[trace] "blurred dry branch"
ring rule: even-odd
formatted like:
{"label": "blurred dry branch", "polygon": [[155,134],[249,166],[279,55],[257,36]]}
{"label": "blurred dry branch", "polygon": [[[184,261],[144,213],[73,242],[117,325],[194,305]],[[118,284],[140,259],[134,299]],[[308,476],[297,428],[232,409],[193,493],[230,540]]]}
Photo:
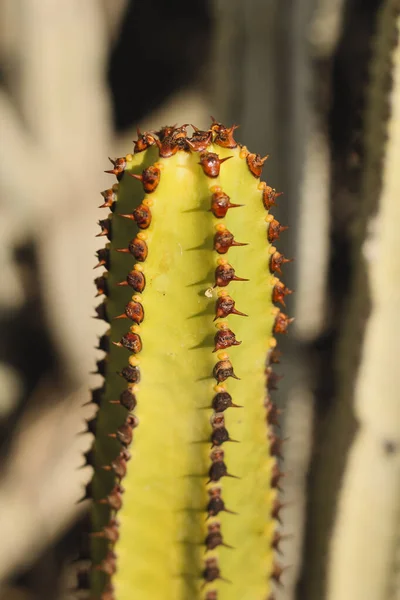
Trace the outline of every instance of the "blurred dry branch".
{"label": "blurred dry branch", "polygon": [[28,410],[21,421],[11,449],[11,457],[0,481],[0,529],[4,537],[0,549],[1,554],[0,567],[0,584],[17,568],[25,568],[75,520],[86,508],[85,504],[77,504],[77,500],[82,497],[84,483],[88,481],[92,470],[88,467],[82,469],[83,459],[82,455],[91,444],[91,434],[77,435],[85,430],[85,419],[93,415],[93,407],[81,408],[82,399],[86,394],[86,388],[60,402],[52,385],[49,390],[47,383],[43,382],[37,392],[51,398],[54,394],[56,401],[53,407],[39,412],[32,398],[32,408]]}

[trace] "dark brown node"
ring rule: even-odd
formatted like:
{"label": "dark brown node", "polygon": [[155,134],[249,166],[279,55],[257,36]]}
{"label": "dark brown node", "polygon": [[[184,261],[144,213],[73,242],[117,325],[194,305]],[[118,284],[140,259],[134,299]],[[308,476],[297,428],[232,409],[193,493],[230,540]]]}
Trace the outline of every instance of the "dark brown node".
{"label": "dark brown node", "polygon": [[[119,478],[120,482],[125,476],[127,471],[127,462],[131,459],[131,455],[125,446],[121,451],[119,455],[112,461],[110,465],[104,465],[102,468],[107,471],[113,470],[115,474]],[[109,436],[114,438],[115,436]]]}
{"label": "dark brown node", "polygon": [[272,243],[278,239],[279,239],[280,233],[288,229],[288,226],[283,226],[275,219],[274,219],[270,222],[269,222],[267,234],[268,240],[271,244]]}
{"label": "dark brown node", "polygon": [[265,405],[267,417],[266,418],[267,423],[272,426],[279,426],[279,417],[282,412],[268,397]]}
{"label": "dark brown node", "polygon": [[99,276],[101,277],[97,277],[94,281],[95,285],[96,285],[97,291],[96,297],[101,295],[103,294],[108,297],[108,291],[109,293],[107,278],[104,276]]}
{"label": "dark brown node", "polygon": [[106,303],[102,301],[102,303],[98,305],[95,309],[95,311],[97,315],[95,318],[103,320],[108,323],[109,323],[109,319],[107,311]]}
{"label": "dark brown node", "polygon": [[150,133],[146,132],[142,134],[139,129],[140,128],[137,128],[138,140],[134,142],[134,153],[138,153],[144,151],[155,143],[155,139],[153,135]]}
{"label": "dark brown node", "polygon": [[148,248],[146,242],[138,237],[137,237],[130,241],[128,248],[115,249],[121,253],[130,253],[137,261],[143,262],[147,258],[148,252]]}
{"label": "dark brown node", "polygon": [[143,321],[144,317],[144,310],[142,304],[138,302],[132,300],[126,305],[124,313],[113,318],[115,319],[128,318],[138,324],[139,324]]}
{"label": "dark brown node", "polygon": [[223,412],[230,407],[243,407],[233,403],[231,395],[227,392],[219,392],[213,398],[211,407],[218,413]]}
{"label": "dark brown node", "polygon": [[271,481],[270,480],[271,486],[272,488],[280,490],[279,484],[281,479],[285,477],[285,473],[281,472],[277,463],[275,462],[272,468]]}
{"label": "dark brown node", "polygon": [[108,248],[102,248],[102,249],[97,250],[96,255],[99,261],[94,268],[95,269],[99,267],[103,266],[107,269],[111,268],[110,267],[110,252]]}
{"label": "dark brown node", "polygon": [[266,186],[263,191],[263,204],[266,210],[269,210],[271,207],[276,205],[275,199],[283,194],[282,193],[282,192],[277,193],[275,189],[271,188],[270,186]]}
{"label": "dark brown node", "polygon": [[261,177],[263,166],[269,155],[263,157],[259,154],[248,153],[246,157],[247,164],[250,171],[253,175],[257,178]]}
{"label": "dark brown node", "polygon": [[135,259],[141,262],[145,261],[148,255],[148,247],[146,242],[138,237],[137,237],[131,241],[128,246],[129,251]]}
{"label": "dark brown node", "polygon": [[226,464],[222,461],[219,461],[212,464],[209,469],[208,476],[209,474],[209,479],[207,483],[219,481],[224,476],[238,479],[239,478],[228,473]]}
{"label": "dark brown node", "polygon": [[[107,540],[112,544],[115,544],[119,540],[119,536],[118,525],[113,526],[109,524],[104,527],[102,531],[96,531],[90,534],[92,537],[103,538]],[[117,523],[116,519],[111,519],[110,524],[113,520]]]}
{"label": "dark brown node", "polygon": [[106,170],[105,173],[112,174],[116,176],[118,180],[119,179],[121,178],[124,172],[126,165],[126,161],[125,157],[118,158],[114,160],[109,157],[108,157],[114,168],[110,170]]}
{"label": "dark brown node", "polygon": [[186,140],[190,148],[194,151],[200,152],[204,152],[208,146],[211,142],[212,138],[212,133],[210,130],[206,131],[202,131],[197,128],[193,125],[191,126],[194,130],[192,137]]}
{"label": "dark brown node", "polygon": [[112,509],[117,511],[121,509],[122,505],[122,495],[124,490],[120,484],[116,484],[108,496],[98,501],[99,504],[105,504],[109,505]]}
{"label": "dark brown node", "polygon": [[222,577],[218,564],[217,557],[207,558],[205,562],[205,567],[202,573],[202,576],[205,581],[203,585],[207,584],[206,583],[214,581],[218,579],[224,581],[231,583]]}
{"label": "dark brown node", "polygon": [[283,573],[287,568],[288,567],[283,567],[277,563],[275,562],[273,566],[272,572],[270,577],[275,581],[275,583],[281,586],[283,585],[281,579]]}
{"label": "dark brown node", "polygon": [[101,229],[101,232],[94,237],[97,237],[107,236],[107,237],[110,241],[111,239],[111,231],[112,223],[111,219],[107,218],[108,219],[99,220],[98,223]]}
{"label": "dark brown node", "polygon": [[99,339],[99,344],[97,348],[98,349],[108,353],[110,348],[110,340],[109,333],[104,333]]}
{"label": "dark brown node", "polygon": [[150,225],[152,218],[150,208],[146,205],[142,203],[135,209],[132,214],[134,219],[136,223],[140,229],[147,229]]}
{"label": "dark brown node", "polygon": [[106,374],[107,368],[107,363],[108,361],[104,358],[96,362],[97,370],[93,373],[95,374],[99,374],[103,376],[107,375]]}
{"label": "dark brown node", "polygon": [[179,148],[183,149],[187,148],[186,142],[187,140],[187,128],[189,124],[185,124],[175,129],[174,129],[171,134],[170,136],[175,143],[177,143]]}
{"label": "dark brown node", "polygon": [[129,388],[125,390],[120,394],[119,400],[111,401],[109,402],[112,404],[119,404],[123,406],[129,411],[133,411],[137,404],[137,400],[135,395]]}
{"label": "dark brown node", "polygon": [[225,287],[232,281],[249,281],[248,279],[242,278],[236,276],[234,268],[228,263],[224,263],[217,266],[215,273],[215,283],[214,287]]}
{"label": "dark brown node", "polygon": [[285,296],[293,293],[293,291],[286,287],[281,281],[277,281],[274,286],[273,288],[272,297],[273,302],[278,303],[278,302],[283,306],[285,307]]}
{"label": "dark brown node", "polygon": [[229,545],[224,542],[223,537],[221,531],[221,526],[219,522],[214,522],[208,525],[208,533],[205,539],[205,545],[207,550],[213,550],[219,546],[223,546],[229,548],[233,547]]}
{"label": "dark brown node", "polygon": [[232,514],[238,514],[225,508],[225,504],[221,497],[219,496],[213,496],[208,503],[206,509],[209,517],[217,516],[220,512],[226,512]]}
{"label": "dark brown node", "polygon": [[153,165],[143,170],[141,175],[129,173],[130,176],[142,182],[143,188],[145,193],[149,194],[155,191],[160,181],[161,173],[160,169]]}
{"label": "dark brown node", "polygon": [[216,218],[221,218],[225,217],[227,213],[230,208],[241,207],[244,205],[240,204],[234,204],[230,202],[230,198],[227,194],[222,191],[218,191],[213,194],[211,198],[211,211]]}
{"label": "dark brown node", "polygon": [[142,349],[142,344],[141,337],[137,334],[129,332],[124,335],[118,343],[113,342],[114,345],[125,348],[131,351],[135,354],[139,353]]}
{"label": "dark brown node", "polygon": [[122,453],[114,459],[111,463],[111,467],[113,470],[115,474],[120,480],[124,478],[126,474],[127,470],[127,462],[123,454]]}
{"label": "dark brown node", "polygon": [[240,126],[234,125],[229,128],[224,127],[221,123],[217,123],[210,126],[215,133],[214,143],[222,147],[232,149],[237,147],[237,143],[234,139],[233,135],[235,130]]}
{"label": "dark brown node", "polygon": [[219,158],[218,154],[210,152],[205,152],[200,155],[200,161],[199,163],[203,169],[204,174],[211,178],[215,178],[219,176],[220,171],[220,167],[222,163],[232,158],[232,156],[226,157],[222,159]]}
{"label": "dark brown node", "polygon": [[203,577],[206,582],[211,582],[221,578],[221,575],[217,560],[214,556],[213,558],[206,559],[205,563],[205,567],[202,573]]}
{"label": "dark brown node", "polygon": [[109,589],[105,590],[102,594],[100,598],[100,600],[117,600],[115,595],[114,592],[114,588],[112,587]]}
{"label": "dark brown node", "polygon": [[119,537],[119,522],[115,519],[111,519],[108,524],[109,525],[104,526],[102,530],[98,532],[94,532],[90,533],[90,537],[104,538],[114,544],[118,541]]}
{"label": "dark brown node", "polygon": [[132,300],[127,304],[125,308],[125,312],[126,316],[137,324],[139,324],[143,321],[144,317],[144,310],[142,305],[140,302],[136,302]]}
{"label": "dark brown node", "polygon": [[275,348],[274,348],[269,351],[267,359],[267,363],[270,364],[280,364],[280,360],[282,356],[282,352],[281,352]]}
{"label": "dark brown node", "polygon": [[94,567],[95,570],[98,570],[103,572],[110,576],[114,575],[117,569],[116,560],[116,555],[113,551],[109,551],[105,559],[101,560],[103,561]]}
{"label": "dark brown node", "polygon": [[205,539],[205,542],[206,550],[213,550],[219,546],[224,544],[222,535],[220,531],[213,531],[208,533]]}
{"label": "dark brown node", "polygon": [[103,396],[104,391],[104,387],[99,387],[92,390],[91,391],[91,402],[99,406]]}
{"label": "dark brown node", "polygon": [[104,198],[104,202],[103,204],[98,207],[100,208],[110,208],[111,211],[114,211],[115,207],[115,203],[117,199],[117,197],[113,189],[108,189],[101,192],[101,194]]}
{"label": "dark brown node", "polygon": [[229,436],[229,434],[226,428],[217,428],[212,431],[210,440],[213,446],[219,446],[224,443],[228,441],[232,441]]}
{"label": "dark brown node", "polygon": [[274,372],[273,372],[271,367],[267,367],[265,370],[265,374],[267,377],[267,388],[269,391],[276,390],[278,389],[277,385],[279,382],[283,377],[283,375],[279,375]]}
{"label": "dark brown node", "polygon": [[136,419],[133,415],[129,415],[126,420],[124,424],[117,429],[116,433],[111,433],[107,436],[111,438],[118,439],[124,446],[128,446],[131,444],[133,436],[133,430],[136,425]]}
{"label": "dark brown node", "polygon": [[280,502],[279,498],[276,498],[273,503],[272,509],[271,512],[271,517],[276,520],[277,520],[281,525],[282,523],[280,515],[280,511],[284,508],[285,504]]}
{"label": "dark brown node", "polygon": [[116,285],[121,286],[130,286],[135,292],[140,293],[145,289],[146,281],[144,274],[140,270],[133,269],[128,275],[125,281],[120,282]]}
{"label": "dark brown node", "polygon": [[214,249],[220,254],[224,254],[233,246],[245,246],[249,244],[245,243],[240,243],[235,241],[232,233],[226,229],[221,231],[217,231],[214,237]]}
{"label": "dark brown node", "polygon": [[214,319],[215,320],[218,318],[222,318],[226,317],[231,314],[234,314],[242,316],[249,316],[235,309],[235,302],[230,296],[226,295],[227,296],[222,296],[217,299],[216,304],[216,315]]}
{"label": "dark brown node", "polygon": [[228,360],[221,360],[216,363],[213,370],[213,377],[220,383],[231,377],[235,379],[240,379],[234,374],[232,363]]}
{"label": "dark brown node", "polygon": [[281,541],[286,539],[289,537],[282,535],[277,529],[274,533],[273,540],[272,538],[271,546],[277,553],[282,554],[280,547],[280,545]]}
{"label": "dark brown node", "polygon": [[279,437],[279,436],[274,433],[270,431],[267,435],[269,442],[270,446],[269,447],[269,451],[271,456],[274,456],[282,459],[283,457],[281,452],[283,445],[287,440]]}
{"label": "dark brown node", "polygon": [[136,366],[128,366],[123,368],[119,375],[121,375],[124,379],[130,383],[138,383],[140,380],[140,371],[138,367]]}
{"label": "dark brown node", "polygon": [[167,158],[173,156],[179,150],[179,146],[176,140],[175,140],[172,135],[169,136],[165,136],[163,141],[156,139],[156,143],[158,147],[160,157]]}
{"label": "dark brown node", "polygon": [[288,327],[294,320],[294,318],[290,318],[285,314],[281,312],[280,311],[276,317],[273,330],[275,334],[287,334]]}
{"label": "dark brown node", "polygon": [[217,331],[217,332],[214,338],[215,347],[213,351],[214,352],[234,346],[240,345],[242,342],[237,341],[234,333],[229,329],[221,329]]}
{"label": "dark brown node", "polygon": [[123,214],[118,212],[118,216],[131,220],[135,221],[140,229],[147,229],[150,225],[152,218],[150,208],[146,204],[142,203],[131,213]]}
{"label": "dark brown node", "polygon": [[283,264],[289,263],[293,261],[293,259],[286,259],[283,254],[282,254],[277,251],[276,250],[272,256],[271,255],[270,262],[270,271],[273,273],[277,273],[282,274],[281,268]]}

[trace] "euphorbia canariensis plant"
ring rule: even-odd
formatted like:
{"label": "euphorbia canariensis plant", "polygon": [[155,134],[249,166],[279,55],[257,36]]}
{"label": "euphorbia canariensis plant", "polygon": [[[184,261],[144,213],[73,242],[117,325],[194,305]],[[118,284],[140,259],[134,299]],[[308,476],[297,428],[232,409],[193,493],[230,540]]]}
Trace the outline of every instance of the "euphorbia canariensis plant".
{"label": "euphorbia canariensis plant", "polygon": [[105,384],[92,392],[99,411],[89,427],[96,437],[87,458],[95,472],[88,491],[92,499],[90,545],[91,565],[87,580],[90,600],[273,600],[284,569],[277,557],[281,537],[279,488],[282,475],[278,464],[283,440],[277,435],[278,409],[269,396],[279,379],[273,370],[280,356],[275,335],[286,333],[291,319],[281,310],[290,291],[278,277],[287,260],[274,246],[283,228],[269,212],[279,194],[260,179],[266,158],[250,152],[234,140],[235,126],[228,128],[214,120],[207,132],[190,125],[164,127],[158,132],[139,133],[132,154],[111,161],[116,183],[102,194],[108,215],[98,223],[108,242],[98,253],[98,266],[106,270],[94,281],[102,301],[96,314],[110,325],[98,346],[106,355],[96,364]]}

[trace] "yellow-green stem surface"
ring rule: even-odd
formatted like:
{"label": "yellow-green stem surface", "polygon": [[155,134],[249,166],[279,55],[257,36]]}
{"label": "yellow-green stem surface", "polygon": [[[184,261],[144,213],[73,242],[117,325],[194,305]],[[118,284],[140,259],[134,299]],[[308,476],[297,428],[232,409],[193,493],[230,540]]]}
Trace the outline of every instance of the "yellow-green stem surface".
{"label": "yellow-green stem surface", "polygon": [[[266,393],[265,363],[273,329],[272,278],[268,264],[269,260],[266,215],[258,180],[250,172],[238,148],[232,150],[210,145],[208,151],[233,158],[221,165],[220,177],[213,179],[205,176],[199,163],[199,154],[180,151],[168,159],[158,158],[154,149],[134,155],[119,185],[117,208],[113,216],[108,308],[111,321],[111,340],[116,341],[129,330],[130,320],[111,320],[122,311],[134,292],[129,288],[118,288],[115,283],[124,279],[134,263],[133,257],[112,252],[116,248],[126,247],[138,231],[136,224],[117,215],[131,212],[145,196],[140,182],[127,176],[127,171],[139,173],[156,159],[161,166],[161,179],[156,191],[146,196],[151,200],[152,223],[146,231],[149,253],[143,267],[147,283],[141,298],[146,317],[139,328],[144,350],[138,355],[141,378],[136,394],[138,403],[135,412],[139,421],[130,450],[132,455],[124,481],[123,507],[118,513],[121,537],[115,546],[119,568],[113,577],[116,599],[121,600],[195,600],[204,598],[208,589],[218,589],[218,600],[266,600],[273,560],[271,541],[275,526],[270,515],[275,491],[270,486],[272,461],[269,451],[264,403]],[[218,354],[213,352],[217,321],[213,322],[219,288],[212,289],[217,262],[221,257],[212,247],[217,223],[224,223],[239,242],[248,242],[248,246],[232,247],[224,256],[235,269],[237,277],[249,278],[248,282],[232,281],[226,289],[236,302],[236,308],[249,316],[230,315],[225,319],[241,344],[226,350],[239,380],[229,378],[224,385],[240,408],[230,408],[225,413],[226,428],[234,441],[223,444],[228,472],[240,478],[223,477],[220,482],[226,507],[239,514],[223,512],[218,515],[225,543],[234,548],[221,547],[206,553],[204,543],[208,524],[214,519],[206,520],[208,470],[210,466],[211,403],[216,382],[211,376]],[[127,383],[115,373],[128,364],[129,350],[112,346],[104,402],[116,398]],[[242,207],[229,210],[225,218],[217,220],[210,211],[211,188],[217,185]],[[222,577],[230,581],[217,580],[204,586],[201,575],[206,557],[218,555]],[[98,429],[112,430],[100,411]]]}

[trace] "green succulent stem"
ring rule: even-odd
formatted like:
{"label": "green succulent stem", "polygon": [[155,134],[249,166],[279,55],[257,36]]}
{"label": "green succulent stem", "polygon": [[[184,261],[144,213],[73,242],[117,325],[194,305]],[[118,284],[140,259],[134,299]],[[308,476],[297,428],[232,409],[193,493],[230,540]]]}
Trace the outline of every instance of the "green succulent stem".
{"label": "green succulent stem", "polygon": [[112,209],[107,219],[99,223],[110,241],[99,254],[99,262],[108,272],[96,280],[98,290],[107,297],[96,312],[111,325],[99,344],[107,356],[97,364],[105,379],[104,387],[94,393],[99,409],[93,426],[95,441],[89,457],[95,473],[90,488],[92,512],[90,591],[92,600],[266,600],[273,597],[272,580],[280,581],[282,568],[273,557],[280,537],[278,487],[281,476],[277,461],[283,443],[274,429],[278,412],[269,395],[277,380],[271,366],[278,361],[274,333],[286,333],[290,319],[273,304],[291,292],[275,277],[285,259],[272,245],[283,229],[267,211],[278,194],[259,180],[264,160],[235,143],[233,131],[214,121],[207,133],[196,130],[190,139],[186,127],[164,128],[156,134],[140,134],[133,154],[114,161],[112,171],[120,182],[103,194],[105,207]]}

